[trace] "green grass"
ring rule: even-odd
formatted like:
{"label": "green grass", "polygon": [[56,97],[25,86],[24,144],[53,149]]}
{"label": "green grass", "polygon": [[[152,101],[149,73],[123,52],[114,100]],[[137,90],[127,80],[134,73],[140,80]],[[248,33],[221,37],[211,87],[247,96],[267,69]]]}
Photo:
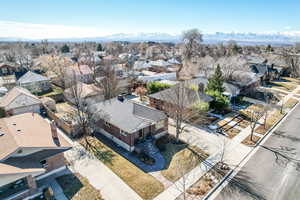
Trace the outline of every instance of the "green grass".
{"label": "green grass", "polygon": [[[88,150],[91,152],[108,167],[117,175],[136,192],[144,199],[152,199],[164,190],[164,185],[152,176],[144,172],[129,161],[117,153],[97,139],[93,137],[89,137],[88,140],[90,144],[94,147],[93,149],[89,148]],[[81,139],[81,144],[85,147],[85,141]]]}
{"label": "green grass", "polygon": [[83,177],[79,174],[75,174],[70,174],[61,176],[56,178],[57,181],[63,190],[64,193],[68,199],[73,200],[83,200],[88,199],[99,200],[103,200],[99,191],[92,186],[87,179]]}
{"label": "green grass", "polygon": [[166,150],[161,153],[164,157],[166,161],[166,169],[161,172],[162,175],[168,180],[172,182],[174,182],[181,178],[183,175],[189,172],[193,169],[208,157],[208,154],[202,150],[194,146],[190,146],[186,144],[181,143],[177,144],[171,141],[166,144]]}

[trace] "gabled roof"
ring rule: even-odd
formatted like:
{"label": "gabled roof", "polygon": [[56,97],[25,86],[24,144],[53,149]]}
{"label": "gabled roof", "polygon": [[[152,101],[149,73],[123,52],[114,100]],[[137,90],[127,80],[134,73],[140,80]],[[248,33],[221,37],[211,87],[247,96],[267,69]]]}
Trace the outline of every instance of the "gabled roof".
{"label": "gabled roof", "polygon": [[[15,87],[11,90],[4,96],[0,99],[0,107],[5,108],[6,108],[12,104],[13,103],[14,103],[13,107],[25,106],[30,105],[37,104],[41,101],[36,96],[30,93],[27,89],[20,87]],[[29,98],[24,98],[24,96],[27,97]],[[23,98],[20,97],[22,96]]]}
{"label": "gabled roof", "polygon": [[65,90],[65,95],[71,99],[74,93],[72,92],[75,90],[77,90],[77,94],[80,94],[80,97],[85,98],[93,96],[100,94],[102,94],[103,90],[100,88],[99,88],[93,84],[87,84],[79,82],[78,81],[77,85],[72,88],[69,88]]}
{"label": "gabled roof", "polygon": [[21,77],[17,82],[20,83],[30,83],[44,81],[49,81],[50,79],[46,77],[36,73],[29,71]]}
{"label": "gabled roof", "polygon": [[0,138],[0,145],[1,149],[0,154],[0,161],[6,158],[11,154],[15,152],[20,148],[58,148],[58,149],[65,148],[69,148],[70,144],[63,138],[58,134],[60,146],[58,147],[56,142],[53,140],[52,135],[50,124],[44,119],[39,115],[32,113],[27,113],[0,119],[0,131],[3,135]]}
{"label": "gabled roof", "polygon": [[75,73],[75,74],[79,75],[83,74],[83,75],[87,74],[91,74],[93,73],[91,69],[88,65],[83,65],[76,64],[72,65],[68,68],[66,69],[70,71],[70,69],[74,71]]}
{"label": "gabled roof", "polygon": [[98,103],[91,106],[90,109],[95,112],[103,112],[107,116],[104,120],[110,123],[124,131],[128,133],[132,133],[161,120],[165,119],[166,115],[162,112],[146,106],[138,104],[126,99],[122,102],[116,98]]}
{"label": "gabled roof", "polygon": [[[153,94],[148,96],[171,104],[179,104],[179,101],[181,105],[187,108],[196,103],[199,101],[205,102],[209,102],[213,100],[212,97],[209,96],[201,92],[195,91],[194,90],[189,88],[187,84],[183,86],[184,88],[178,90],[182,91],[179,93],[177,89],[182,86],[179,85],[181,84],[178,84],[172,87]],[[180,95],[180,98],[178,98],[178,95]]]}

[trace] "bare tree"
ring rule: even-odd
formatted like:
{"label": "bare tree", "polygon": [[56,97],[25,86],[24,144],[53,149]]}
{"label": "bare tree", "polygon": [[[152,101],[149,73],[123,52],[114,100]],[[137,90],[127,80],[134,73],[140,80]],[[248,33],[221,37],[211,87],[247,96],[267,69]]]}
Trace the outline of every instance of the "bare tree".
{"label": "bare tree", "polygon": [[177,74],[177,78],[178,80],[183,79],[185,79],[191,76],[192,67],[193,67],[195,60],[200,55],[201,43],[203,41],[202,36],[198,29],[192,29],[187,31],[183,32],[182,41],[183,42],[182,47],[183,65],[178,69]]}
{"label": "bare tree", "polygon": [[71,86],[69,89],[68,97],[72,100],[72,104],[76,110],[73,114],[73,119],[76,123],[78,128],[79,137],[80,136],[84,139],[85,143],[87,149],[90,149],[95,150],[93,145],[89,143],[88,137],[92,136],[92,132],[94,129],[96,125],[96,121],[95,121],[98,116],[94,116],[97,115],[101,115],[101,118],[107,118],[108,116],[107,114],[100,110],[95,111],[95,110],[91,111],[90,109],[89,111],[89,105],[90,106],[86,100],[83,96],[83,92],[82,85],[77,79],[75,73],[74,73],[72,77],[70,77]]}
{"label": "bare tree", "polygon": [[199,91],[195,91],[195,90],[190,88],[188,84],[183,82],[170,88],[159,93],[161,97],[164,101],[163,106],[164,111],[166,112],[169,117],[173,119],[175,123],[176,133],[176,140],[179,141],[179,135],[184,131],[187,126],[187,123],[196,124],[200,123],[206,120],[206,112],[207,108],[205,103],[201,101]]}
{"label": "bare tree", "polygon": [[282,57],[289,68],[291,73],[289,74],[293,77],[299,77],[300,75],[300,54],[297,54],[297,50],[296,52],[295,48],[281,48],[281,52],[278,54]]}
{"label": "bare tree", "polygon": [[250,140],[253,141],[253,137],[254,131],[257,125],[259,120],[264,116],[265,110],[265,106],[260,104],[256,106],[258,106],[258,109],[252,109],[248,111],[250,115],[249,118],[250,116],[250,127],[251,129]]}
{"label": "bare tree", "polygon": [[104,96],[105,100],[111,99],[117,95],[119,91],[118,84],[119,86],[119,81],[112,61],[110,60],[106,60],[108,61],[103,62],[101,66],[100,75],[102,75],[98,78],[95,78],[95,83],[98,87],[102,88],[104,92]]}

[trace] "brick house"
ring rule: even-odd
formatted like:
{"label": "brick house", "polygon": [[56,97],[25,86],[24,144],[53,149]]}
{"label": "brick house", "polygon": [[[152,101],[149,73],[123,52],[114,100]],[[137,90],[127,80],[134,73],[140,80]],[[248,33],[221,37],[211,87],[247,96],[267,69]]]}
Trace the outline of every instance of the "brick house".
{"label": "brick house", "polygon": [[62,137],[57,133],[57,129],[54,123],[50,124],[39,115],[32,113],[28,113],[0,119],[0,145],[1,149],[0,154],[0,199],[11,199],[15,200],[20,199],[36,194],[38,190],[37,180],[44,178],[65,168],[65,164],[63,152],[71,148],[70,144]]}
{"label": "brick house", "polygon": [[96,121],[97,123],[95,130],[113,141],[127,150],[132,152],[135,148],[136,144],[148,137],[158,138],[162,136],[167,133],[168,129],[168,119],[166,115],[162,112],[150,107],[145,106],[126,99],[122,96],[118,96],[118,97],[110,100],[92,105],[90,109],[96,113],[97,119]]}

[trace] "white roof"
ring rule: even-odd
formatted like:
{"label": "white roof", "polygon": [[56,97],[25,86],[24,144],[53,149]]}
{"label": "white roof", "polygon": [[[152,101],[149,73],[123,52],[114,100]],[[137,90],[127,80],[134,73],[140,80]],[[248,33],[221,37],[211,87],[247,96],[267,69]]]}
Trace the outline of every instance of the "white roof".
{"label": "white roof", "polygon": [[150,82],[164,80],[176,80],[176,73],[160,73],[162,74],[158,74],[150,76],[139,76],[138,79],[139,80],[146,82]]}

